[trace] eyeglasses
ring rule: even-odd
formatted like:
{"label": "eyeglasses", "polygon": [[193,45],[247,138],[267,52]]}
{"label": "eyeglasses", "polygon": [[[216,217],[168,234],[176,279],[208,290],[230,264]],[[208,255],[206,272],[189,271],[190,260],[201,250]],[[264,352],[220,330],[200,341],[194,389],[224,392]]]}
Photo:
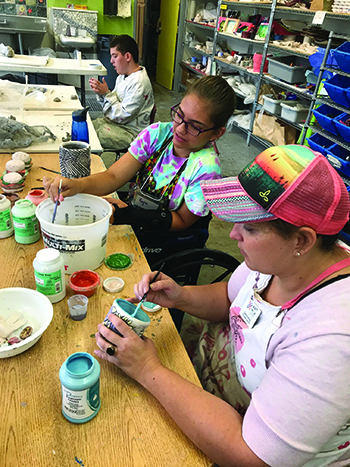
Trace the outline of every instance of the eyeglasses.
{"label": "eyeglasses", "polygon": [[198,136],[203,133],[212,130],[217,128],[215,126],[207,129],[202,130],[192,123],[185,121],[181,114],[176,110],[179,108],[180,104],[178,104],[171,108],[171,117],[174,122],[180,126],[183,122],[185,125],[186,131],[193,136],[197,137]]}

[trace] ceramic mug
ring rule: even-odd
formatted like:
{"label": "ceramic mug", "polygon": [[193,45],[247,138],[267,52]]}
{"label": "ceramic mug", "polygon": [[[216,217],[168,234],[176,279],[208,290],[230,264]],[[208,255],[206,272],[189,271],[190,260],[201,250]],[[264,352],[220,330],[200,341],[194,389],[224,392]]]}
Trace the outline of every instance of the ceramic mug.
{"label": "ceramic mug", "polygon": [[111,313],[114,314],[125,322],[137,335],[141,337],[146,329],[150,324],[151,321],[148,315],[140,308],[135,316],[131,316],[134,312],[137,306],[130,302],[123,299],[115,299],[103,323],[107,327],[113,331],[120,335],[120,333],[111,322],[108,317]]}
{"label": "ceramic mug", "polygon": [[78,141],[63,142],[59,147],[59,158],[61,174],[63,177],[70,178],[82,178],[90,175],[91,171],[91,148],[89,143]]}

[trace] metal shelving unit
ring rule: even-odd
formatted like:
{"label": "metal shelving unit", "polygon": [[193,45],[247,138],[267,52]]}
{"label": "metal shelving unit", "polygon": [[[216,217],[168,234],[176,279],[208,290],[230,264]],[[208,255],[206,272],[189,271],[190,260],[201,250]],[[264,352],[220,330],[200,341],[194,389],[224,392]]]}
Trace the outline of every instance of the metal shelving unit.
{"label": "metal shelving unit", "polygon": [[350,77],[350,73],[345,73],[337,68],[325,66],[331,49],[332,42],[334,38],[339,39],[350,40],[350,36],[334,33],[336,32],[331,31],[321,66],[315,88],[315,92],[312,98],[307,117],[303,129],[300,140],[300,144],[303,144],[305,140],[308,128],[345,148],[350,151],[350,143],[345,142],[341,137],[336,137],[316,124],[311,122],[311,119],[313,114],[313,110],[318,103],[324,103],[344,112],[349,112],[349,108],[338,104],[328,97],[322,97],[319,93],[321,86],[323,71],[327,70],[331,72]]}
{"label": "metal shelving unit", "polygon": [[[252,106],[252,116],[248,130],[236,126],[247,133],[247,145],[249,145],[252,137],[260,142],[265,141],[264,146],[271,146],[266,141],[256,137],[253,133],[255,115],[260,106],[258,99],[262,83],[269,83],[287,91],[295,93],[300,97],[310,101],[307,124],[310,123],[313,107],[316,101],[330,104],[330,99],[310,93],[306,88],[302,88],[282,81],[268,74],[264,74],[263,70],[268,51],[273,50],[281,53],[304,57],[308,58],[309,54],[297,51],[269,43],[274,19],[285,16],[298,18],[303,17],[309,20],[317,13],[313,11],[277,6],[277,0],[268,3],[246,2],[223,0],[218,0],[217,11],[217,19],[220,15],[221,8],[224,4],[232,9],[252,11],[256,14],[261,10],[267,17],[266,10],[269,10],[269,18],[268,29],[265,41],[248,39],[223,32],[219,32],[216,27],[200,24],[186,19],[187,6],[189,1],[181,2],[179,22],[178,42],[174,80],[175,90],[185,89],[180,80],[181,69],[179,64],[184,65],[199,76],[203,76],[203,72],[196,70],[183,60],[184,51],[187,50],[194,54],[205,56],[211,60],[211,73],[215,72],[216,65],[226,69],[256,77],[256,93],[254,102]],[[251,53],[258,50],[262,55],[262,62],[259,74],[248,69],[233,63],[229,63],[215,54],[219,40],[234,42],[248,45],[248,52],[242,53]],[[197,30],[199,35],[207,34],[213,42],[213,53],[209,54],[188,46],[184,40],[186,28],[195,34]],[[339,20],[344,28],[343,20],[350,22],[350,15],[325,12],[325,17],[322,27],[330,31],[340,29]],[[302,131],[302,141],[304,141],[307,128],[307,125],[296,124],[290,121],[283,119],[278,115],[274,116],[280,120]],[[347,36],[330,32],[330,39],[335,37],[346,40],[350,40]],[[327,133],[314,125],[314,130],[334,141]],[[340,110],[347,110],[332,102],[332,106]],[[341,146],[348,147],[345,141],[337,140]],[[237,96],[246,97],[241,93],[236,90]],[[336,70],[324,67],[323,69],[334,72]],[[337,73],[344,75],[339,69]],[[314,89],[318,89],[317,83]]]}

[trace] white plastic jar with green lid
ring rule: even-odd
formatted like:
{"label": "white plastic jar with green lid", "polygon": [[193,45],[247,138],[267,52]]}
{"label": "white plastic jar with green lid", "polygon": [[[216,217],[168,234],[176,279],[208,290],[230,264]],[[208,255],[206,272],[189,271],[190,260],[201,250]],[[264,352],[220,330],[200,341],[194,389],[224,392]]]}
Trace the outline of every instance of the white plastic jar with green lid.
{"label": "white plastic jar with green lid", "polygon": [[16,202],[12,209],[13,224],[14,224],[15,239],[18,243],[25,244],[29,244],[34,243],[40,239],[40,234],[39,223],[37,218],[35,214],[36,207],[31,200],[23,199]]}
{"label": "white plastic jar with green lid", "polygon": [[36,285],[36,290],[48,297],[51,303],[56,303],[62,300],[66,295],[66,287],[65,278],[64,261],[59,251],[51,248],[45,248],[37,252],[36,257],[33,262],[34,273]]}
{"label": "white plastic jar with green lid", "polygon": [[0,195],[0,238],[6,238],[12,235],[13,235],[14,230],[12,217],[11,210],[11,204],[9,200],[4,195]]}

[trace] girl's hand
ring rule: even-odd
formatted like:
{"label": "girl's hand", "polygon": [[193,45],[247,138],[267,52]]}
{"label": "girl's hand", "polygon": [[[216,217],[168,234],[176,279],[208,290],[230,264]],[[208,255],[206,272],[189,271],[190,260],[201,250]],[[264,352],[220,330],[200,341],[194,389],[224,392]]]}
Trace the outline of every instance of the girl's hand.
{"label": "girl's hand", "polygon": [[115,198],[109,197],[105,197],[104,199],[109,202],[112,206],[112,215],[110,216],[109,223],[112,224],[113,224],[114,220],[114,214],[116,209],[114,205],[116,205],[120,208],[123,208],[128,206],[127,204],[120,200]]}
{"label": "girl's hand", "polygon": [[134,285],[135,298],[127,299],[133,303],[136,303],[141,300],[142,296],[147,292],[147,301],[161,305],[162,307],[175,308],[182,295],[182,287],[178,285],[175,281],[163,273],[160,274],[154,283],[150,284],[156,273],[156,271],[144,275],[139,283]]}
{"label": "girl's hand", "polygon": [[80,192],[79,187],[79,179],[70,179],[59,176],[55,177],[55,179],[43,176],[43,184],[46,191],[49,196],[54,203],[58,200],[58,190],[61,178],[62,180],[61,192],[60,196],[59,201],[63,201],[64,197],[72,196]]}
{"label": "girl's hand", "polygon": [[[158,367],[162,366],[160,362],[154,345],[151,339],[145,337],[141,338],[132,330],[128,326],[125,322],[111,313],[108,318],[124,337],[118,335],[103,324],[98,324],[98,332],[95,334],[97,346],[101,349],[94,352],[97,356],[114,364],[124,371],[127,375],[141,383],[144,375],[148,375]],[[116,347],[113,357],[107,353],[107,349],[112,346]]]}

